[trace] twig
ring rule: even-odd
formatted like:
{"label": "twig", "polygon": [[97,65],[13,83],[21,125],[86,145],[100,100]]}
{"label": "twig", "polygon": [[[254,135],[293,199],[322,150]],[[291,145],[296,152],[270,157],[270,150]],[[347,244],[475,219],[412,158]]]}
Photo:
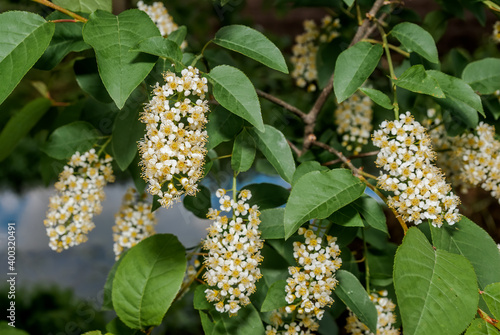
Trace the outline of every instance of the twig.
{"label": "twig", "polygon": [[299,109],[276,97],[261,90],[257,89],[256,91],[258,95],[282,107],[286,109],[294,114],[304,120],[307,118],[307,114],[306,114]]}
{"label": "twig", "polygon": [[287,140],[288,143],[292,150],[299,156],[300,156],[301,152],[301,150],[296,147],[290,140]]}
{"label": "twig", "polygon": [[366,38],[365,34],[371,29],[370,25],[370,21],[369,19],[370,17],[374,17],[376,14],[384,4],[385,0],[376,0],[372,7],[366,15],[368,19],[365,19],[359,28],[350,44],[350,46],[354,45],[355,44],[361,40],[361,39]]}
{"label": "twig", "polygon": [[62,7],[59,6],[47,0],[31,0],[33,1],[41,4],[51,8],[55,10],[57,10],[75,19],[76,20],[84,23],[88,21],[87,19]]}
{"label": "twig", "polygon": [[[362,153],[355,155],[353,155],[346,158],[350,160],[363,157],[367,157],[377,155],[379,152],[379,150],[375,151],[374,151]],[[342,162],[341,158],[334,160],[326,162],[321,165],[326,166],[327,166],[336,164]]]}

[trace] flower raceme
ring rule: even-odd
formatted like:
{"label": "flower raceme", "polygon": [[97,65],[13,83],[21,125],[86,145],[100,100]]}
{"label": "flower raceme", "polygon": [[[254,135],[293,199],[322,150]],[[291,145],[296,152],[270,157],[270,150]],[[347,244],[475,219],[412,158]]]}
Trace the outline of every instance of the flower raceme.
{"label": "flower raceme", "polygon": [[78,152],[74,153],[60,174],[59,179],[54,185],[58,193],[50,198],[47,216],[44,222],[50,240],[49,244],[50,248],[58,252],[73,246],[86,242],[88,238],[86,234],[92,230],[95,226],[93,219],[94,214],[100,214],[102,209],[101,202],[105,197],[103,189],[107,182],[113,182],[114,178],[111,164],[112,158],[108,155],[104,158],[99,158],[94,149],[82,154]]}
{"label": "flower raceme", "polygon": [[138,195],[134,188],[129,188],[123,198],[122,205],[118,213],[115,214],[115,224],[113,227],[113,234],[114,244],[113,249],[117,260],[119,259],[124,250],[131,248],[144,239],[155,234],[155,226],[157,222],[155,214],[151,212],[151,204],[145,201],[146,194]]}
{"label": "flower raceme", "polygon": [[431,146],[431,140],[424,127],[408,113],[400,115],[400,120],[392,121],[384,121],[380,126],[380,130],[375,131],[373,137],[373,144],[381,149],[377,156],[375,164],[387,173],[381,173],[378,179],[378,184],[382,189],[393,192],[394,196],[389,197],[388,205],[397,211],[403,220],[419,224],[425,220],[430,220],[434,226],[439,227],[446,221],[451,226],[461,218],[458,212],[459,198],[451,190],[451,186],[446,183],[443,173],[433,163],[436,155]]}
{"label": "flower raceme", "polygon": [[[339,247],[336,243],[336,238],[327,235],[324,239],[317,236],[313,230],[301,227],[298,231],[299,235],[304,235],[305,243],[297,242],[293,244],[294,251],[293,255],[299,266],[289,268],[290,276],[287,280],[286,293],[286,300],[289,305],[282,311],[275,312],[271,319],[274,325],[267,326],[266,335],[287,334],[310,334],[318,329],[319,325],[316,320],[322,320],[324,313],[324,308],[332,305],[333,301],[331,294],[338,282],[335,278],[335,273],[342,264]],[[285,323],[282,319],[296,310],[296,321]],[[325,239],[326,245],[322,245]]]}
{"label": "flower raceme", "polygon": [[171,71],[164,74],[165,84],[161,86],[158,82],[153,91],[153,97],[145,107],[140,120],[146,124],[146,133],[143,140],[139,142],[139,149],[141,156],[142,176],[149,185],[148,191],[153,195],[158,196],[160,204],[167,208],[183,194],[194,195],[197,191],[197,182],[202,177],[204,160],[206,152],[205,144],[207,140],[207,134],[205,127],[207,120],[206,114],[209,110],[205,94],[208,90],[206,78],[200,77],[197,68],[190,67],[181,71],[181,77]]}
{"label": "flower raceme", "polygon": [[[399,329],[393,328],[396,321],[396,315],[394,312],[396,306],[391,299],[387,298],[388,292],[384,290],[379,292],[374,292],[370,294],[370,299],[375,305],[378,314],[376,335],[399,335],[400,333]],[[364,325],[350,309],[345,328],[348,334],[357,335],[374,335],[365,324]]]}
{"label": "flower raceme", "polygon": [[[234,195],[232,200],[223,189],[219,189],[216,194],[219,199],[221,211],[212,208],[206,216],[214,221],[208,229],[209,233],[202,247],[209,252],[204,261],[206,271],[203,276],[209,288],[205,290],[207,300],[214,303],[217,311],[221,313],[228,313],[235,316],[240,308],[250,303],[249,296],[256,291],[256,283],[262,276],[258,266],[263,259],[260,252],[263,245],[258,228],[260,223],[258,205],[250,207],[247,202],[252,196],[250,191],[244,190],[239,192],[237,201]],[[232,211],[233,215],[231,219],[220,213]]]}

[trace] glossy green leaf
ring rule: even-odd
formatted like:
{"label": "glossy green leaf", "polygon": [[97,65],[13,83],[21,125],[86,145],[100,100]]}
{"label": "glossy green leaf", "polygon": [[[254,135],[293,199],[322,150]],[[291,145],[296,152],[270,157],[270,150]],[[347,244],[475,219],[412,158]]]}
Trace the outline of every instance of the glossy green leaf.
{"label": "glossy green leaf", "polygon": [[345,227],[364,227],[364,224],[362,220],[361,216],[352,204],[348,204],[331,214],[328,219],[338,225]]}
{"label": "glossy green leaf", "polygon": [[478,124],[478,112],[485,117],[482,104],[481,99],[472,89],[470,86],[461,79],[445,74],[439,71],[429,70],[426,73],[436,80],[447,97],[436,101],[449,109],[454,114],[470,127],[473,128]]}
{"label": "glossy green leaf", "polygon": [[301,177],[310,172],[315,171],[328,171],[329,169],[328,167],[324,166],[322,166],[319,162],[315,161],[308,161],[299,165],[296,169],[293,176],[292,182],[292,186],[296,184],[296,183]]}
{"label": "glossy green leaf", "polygon": [[247,189],[252,193],[252,197],[246,202],[251,206],[258,205],[260,210],[278,207],[286,203],[290,193],[287,189],[275,184],[265,183],[260,183],[256,184],[252,184],[248,185],[242,187],[242,189]]}
{"label": "glossy green leaf", "polygon": [[439,63],[438,51],[434,40],[430,33],[421,27],[413,23],[408,22],[404,22],[396,25],[391,31],[391,35],[398,39],[401,43],[408,51],[417,53],[432,63]]}
{"label": "glossy green leaf", "polygon": [[124,106],[124,108],[117,115],[114,121],[112,135],[111,146],[114,154],[114,158],[122,171],[126,170],[138,153],[137,142],[144,136],[145,130],[145,124],[140,121],[139,118],[142,108],[142,106],[147,97],[141,90],[136,90],[131,95]]}
{"label": "glossy green leaf", "polygon": [[240,25],[231,25],[220,28],[213,40],[214,43],[225,48],[238,52],[259,62],[273,69],[280,71],[284,73],[288,73],[288,69],[284,58],[280,51],[268,38],[258,31],[246,26]]}
{"label": "glossy green leaf", "polygon": [[175,236],[170,234],[157,234],[147,238],[129,250],[119,265],[113,281],[112,295],[113,305],[118,317],[129,327],[135,329],[143,329],[147,327],[160,325],[164,316],[181,287],[186,268],[185,249]]}
{"label": "glossy green leaf", "polygon": [[261,312],[267,312],[283,307],[287,306],[288,304],[285,299],[287,294],[285,288],[287,284],[286,280],[280,280],[273,283],[267,292],[267,294],[261,308]]}
{"label": "glossy green leaf", "polygon": [[340,103],[351,96],[368,78],[377,66],[383,51],[382,45],[377,44],[373,45],[367,42],[358,42],[358,43],[342,52],[337,59],[335,67],[335,74],[333,83],[335,95],[338,103]]}
{"label": "glossy green leaf", "polygon": [[83,30],[83,35],[85,42],[92,46],[95,51],[100,75],[105,87],[117,106],[121,109],[132,92],[146,77],[155,64],[158,57],[143,53],[130,51],[138,42],[149,37],[160,36],[158,29],[146,13],[137,9],[132,9],[123,12],[118,16],[99,10],[91,14]]}
{"label": "glossy green leaf", "polygon": [[175,43],[180,47],[181,45],[184,41],[186,37],[187,31],[187,30],[186,26],[180,26],[174,31],[173,31],[168,35],[167,40],[169,40]]}
{"label": "glossy green leaf", "polygon": [[123,259],[126,254],[131,249],[125,249],[118,260],[116,260],[108,274],[104,287],[103,297],[103,301],[101,309],[102,310],[106,311],[107,310],[113,310],[112,294],[113,282],[117,269],[120,263]]}
{"label": "glossy green leaf", "polygon": [[86,13],[91,13],[99,9],[104,11],[111,12],[112,8],[112,0],[54,0],[53,2],[58,5],[62,7],[71,11]]}
{"label": "glossy green leaf", "polygon": [[208,136],[207,150],[211,150],[221,143],[232,139],[239,133],[243,126],[244,121],[241,118],[219,105],[218,104],[209,114],[206,129]]}
{"label": "glossy green leaf", "polygon": [[39,15],[32,13],[20,11],[9,11],[0,14],[0,71],[2,78],[5,78],[0,85],[0,104],[5,100],[25,75],[42,55],[50,43],[55,27],[54,23],[47,22]]}
{"label": "glossy green leaf", "polygon": [[284,230],[284,208],[272,208],[270,209],[262,210],[259,218],[261,222],[259,226],[259,230],[261,231],[261,238],[265,240],[272,239],[281,239],[285,237]]}
{"label": "glossy green leaf", "polygon": [[458,334],[464,331],[476,314],[479,296],[476,277],[473,268],[466,258],[440,249],[434,250],[423,233],[413,226],[407,232],[402,244],[396,252],[394,268],[394,283],[405,334]]}
{"label": "glossy green leaf", "polygon": [[0,331],[2,335],[28,335],[30,334],[25,331],[15,327],[10,326],[6,320],[1,320],[0,323]]}
{"label": "glossy green leaf", "polygon": [[142,177],[141,176],[142,170],[140,164],[140,156],[139,154],[134,157],[134,158],[131,164],[129,165],[128,170],[132,178],[137,191],[140,193],[144,193],[146,187],[146,183]]}
{"label": "glossy green leaf", "polygon": [[162,57],[173,60],[179,62],[182,60],[182,53],[178,45],[173,41],[166,39],[161,36],[155,36],[142,40],[138,44],[129,50],[137,52],[142,52]]}
{"label": "glossy green leaf", "polygon": [[414,65],[408,69],[397,79],[392,81],[399,87],[406,89],[413,92],[430,95],[436,98],[446,98],[444,93],[439,86],[438,82],[425,71],[423,65]]}
{"label": "glossy green leaf", "polygon": [[429,12],[425,17],[422,26],[426,31],[428,31],[436,42],[439,41],[446,31],[448,22],[450,18],[449,14],[442,10],[437,10]]}
{"label": "glossy green leaf", "polygon": [[94,330],[96,331],[89,331],[82,334],[83,335],[102,335],[102,332],[98,330]]}
{"label": "glossy green leaf", "polygon": [[265,331],[262,321],[258,312],[252,304],[249,304],[239,310],[237,316],[230,317],[227,313],[222,313],[213,314],[215,321],[215,323],[212,335],[225,335],[229,334],[234,335],[264,335]]}
{"label": "glossy green leaf", "polygon": [[363,196],[358,199],[352,203],[352,206],[361,214],[368,226],[383,232],[389,234],[386,222],[386,218],[380,204],[374,199],[368,196]]}
{"label": "glossy green leaf", "polygon": [[265,125],[263,132],[255,129],[250,129],[250,133],[256,141],[258,149],[262,152],[267,159],[273,166],[281,177],[286,181],[290,183],[292,180],[295,169],[295,162],[291,150],[285,137],[282,132],[269,125]]}
{"label": "glossy green leaf", "polygon": [[77,121],[58,128],[51,134],[42,149],[47,155],[56,159],[66,159],[71,157],[76,152],[84,153],[92,148],[94,144],[98,141],[101,135],[97,129],[89,123],[84,121]]}
{"label": "glossy green leaf", "polygon": [[210,318],[208,313],[201,310],[200,309],[199,313],[203,330],[205,334],[212,334],[214,326],[214,324]]}
{"label": "glossy green leaf", "polygon": [[205,293],[205,290],[209,287],[206,285],[201,285],[197,286],[194,292],[193,303],[194,308],[198,310],[207,310],[213,308],[213,304],[207,301]]}
{"label": "glossy green leaf", "polygon": [[19,111],[12,116],[0,133],[0,143],[3,143],[0,147],[0,161],[3,161],[13,151],[20,140],[25,137],[40,119],[49,109],[51,105],[50,100],[43,98],[38,98],[28,103]]}
{"label": "glossy green leaf", "polygon": [[73,67],[75,74],[76,80],[81,89],[97,100],[104,103],[110,103],[114,100],[109,96],[99,74],[98,69],[97,63],[95,58],[85,58],[83,59],[75,61]]}
{"label": "glossy green leaf", "polygon": [[431,227],[433,245],[437,248],[461,255],[465,256],[473,266],[478,280],[479,287],[483,289],[489,284],[500,281],[500,255],[496,244],[489,234],[476,224],[464,216],[462,216],[461,220],[453,226],[445,225],[440,228]]}
{"label": "glossy green leaf", "polygon": [[393,108],[392,103],[389,97],[384,93],[378,90],[369,88],[360,88],[361,91],[365,94],[374,102],[382,107],[386,108],[387,109],[391,109]]}
{"label": "glossy green leaf", "polygon": [[377,322],[378,314],[374,304],[371,300],[365,289],[356,277],[350,272],[343,270],[338,270],[336,273],[336,278],[339,282],[339,283],[335,290],[335,294],[344,302],[359,319],[364,324],[375,334],[377,331]]}
{"label": "glossy green leaf", "polygon": [[202,185],[198,185],[199,191],[195,196],[185,196],[183,200],[184,207],[191,212],[196,216],[206,220],[208,211],[211,206],[211,197],[210,190],[206,187]]}
{"label": "glossy green leaf", "polygon": [[261,113],[260,104],[253,85],[243,72],[233,67],[225,65],[220,65],[211,70],[207,77],[213,85],[213,93],[214,97],[224,108],[248,121],[258,129],[264,132],[264,126]]}
{"label": "glossy green leaf", "polygon": [[[49,45],[42,56],[35,65],[35,67],[44,70],[50,70],[56,66],[65,56],[71,52],[79,52],[90,48],[90,46],[84,42],[82,34],[83,24],[82,22],[67,23],[63,22],[55,25],[55,30]],[[54,12],[47,16],[45,20],[50,20],[71,19],[71,17],[55,10]]]}
{"label": "glossy green leaf", "polygon": [[314,218],[319,219],[323,219],[329,216],[334,212],[360,197],[364,193],[365,185],[348,170],[342,169],[336,169],[325,172],[313,171],[301,177],[293,187],[285,209],[285,237],[289,238],[304,222]]}
{"label": "glossy green leaf", "polygon": [[499,335],[500,333],[498,329],[496,327],[485,321],[481,318],[476,318],[471,324],[468,328],[465,334],[466,335]]}
{"label": "glossy green leaf", "polygon": [[500,282],[496,282],[496,283],[489,284],[484,290],[482,296],[486,303],[494,318],[498,320],[500,320]]}
{"label": "glossy green leaf", "polygon": [[481,94],[491,94],[500,88],[500,58],[487,58],[469,63],[464,69],[462,73],[462,79],[472,87],[473,89]]}
{"label": "glossy green leaf", "polygon": [[254,140],[247,130],[244,128],[241,132],[236,138],[234,142],[232,154],[231,159],[231,166],[234,172],[244,172],[250,169],[252,165],[255,158],[256,148]]}
{"label": "glossy green leaf", "polygon": [[128,327],[117,317],[114,318],[114,319],[109,322],[106,326],[107,335],[110,333],[114,335],[140,335],[145,333],[140,332],[142,331],[132,329]]}

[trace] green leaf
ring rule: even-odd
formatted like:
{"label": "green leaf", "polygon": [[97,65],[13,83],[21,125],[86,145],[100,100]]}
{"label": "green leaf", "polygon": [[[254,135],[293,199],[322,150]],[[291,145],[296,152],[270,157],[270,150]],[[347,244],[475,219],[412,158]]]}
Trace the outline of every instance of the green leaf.
{"label": "green leaf", "polygon": [[138,44],[129,50],[137,52],[142,52],[162,57],[176,61],[181,63],[182,57],[182,53],[178,45],[173,41],[165,38],[161,36],[155,36],[142,40]]}
{"label": "green leaf", "polygon": [[[75,22],[73,23],[60,23],[56,24],[54,33],[49,45],[42,56],[35,65],[35,67],[44,70],[50,70],[56,66],[69,52],[79,52],[90,48],[90,46],[84,42],[82,34],[83,24],[82,22]],[[71,19],[71,17],[58,11],[55,11],[46,17],[47,20]]]}
{"label": "green leaf", "polygon": [[0,134],[0,143],[3,143],[0,147],[0,162],[7,158],[14,149],[20,140],[25,137],[40,119],[49,109],[51,105],[50,100],[43,98],[38,98],[28,103],[18,112],[13,115],[2,130]]}
{"label": "green leaf", "polygon": [[362,323],[366,325],[373,333],[377,333],[377,322],[378,314],[374,304],[371,300],[365,289],[356,277],[350,272],[343,270],[338,270],[336,273],[336,277],[339,283],[335,291],[336,295],[353,311]]}
{"label": "green leaf", "polygon": [[378,63],[383,52],[382,46],[378,44],[373,45],[367,42],[358,42],[358,43],[342,52],[337,59],[335,67],[335,74],[333,83],[335,95],[338,103],[340,103],[351,96],[368,78],[372,74]]}
{"label": "green leaf", "polygon": [[10,326],[7,321],[3,320],[1,320],[0,323],[0,331],[2,335],[30,335],[26,331]]}
{"label": "green leaf", "polygon": [[98,330],[94,330],[96,331],[89,331],[82,334],[83,335],[102,335],[102,332]]}
{"label": "green leaf", "polygon": [[98,69],[97,62],[95,58],[84,58],[86,59],[76,60],[73,67],[75,74],[76,80],[81,89],[97,100],[104,103],[111,103],[113,100],[109,95],[99,75]]}
{"label": "green leaf", "polygon": [[464,69],[462,73],[462,79],[472,87],[473,89],[481,94],[491,94],[500,88],[500,58],[486,58],[484,59],[469,63]]}
{"label": "green leaf", "polygon": [[211,206],[211,197],[210,190],[206,187],[202,185],[198,185],[199,191],[195,196],[185,196],[183,200],[184,207],[191,212],[196,216],[206,220],[208,211]]}
{"label": "green leaf", "polygon": [[217,105],[209,114],[206,129],[208,136],[207,150],[211,150],[221,143],[232,139],[239,133],[243,126],[244,120],[221,106]]}
{"label": "green leaf", "polygon": [[489,234],[484,230],[466,217],[462,216],[461,220],[452,226],[445,225],[441,228],[431,227],[432,240],[435,247],[444,250],[457,254],[465,256],[471,263],[474,268],[480,289],[484,289],[489,284],[500,281],[500,255],[496,244]]}
{"label": "green leaf", "polygon": [[264,132],[264,126],[261,113],[260,104],[253,85],[243,72],[233,67],[225,65],[220,65],[211,70],[207,77],[213,83],[213,93],[214,97],[224,108],[246,120],[260,130]]}
{"label": "green leaf", "polygon": [[360,197],[364,193],[365,185],[358,178],[354,177],[350,171],[345,169],[336,169],[326,172],[313,171],[299,179],[292,189],[290,196],[285,209],[285,237],[288,239],[304,222],[314,218],[323,219],[329,216],[334,212]]}
{"label": "green leaf", "polygon": [[435,41],[439,41],[446,31],[447,27],[448,20],[450,19],[450,15],[442,10],[437,10],[430,12],[426,15],[422,24],[422,28],[429,32]]}
{"label": "green leaf", "polygon": [[329,171],[328,167],[324,166],[322,166],[319,162],[315,161],[308,161],[299,165],[296,169],[293,176],[292,182],[292,186],[294,186],[299,179],[303,176],[309,172],[316,171]]}
{"label": "green leaf", "polygon": [[113,310],[112,294],[113,282],[115,275],[119,265],[123,259],[125,255],[131,249],[125,249],[118,260],[116,260],[108,274],[104,287],[103,298],[103,303],[101,309],[102,310],[104,311],[109,310]]}
{"label": "green leaf", "polygon": [[344,227],[364,227],[364,224],[362,220],[361,216],[351,203],[332,213],[328,219],[336,224],[340,225]]}
{"label": "green leaf", "polygon": [[204,310],[213,309],[213,304],[207,301],[205,291],[208,287],[207,285],[200,285],[198,286],[197,286],[194,292],[193,303],[194,308],[198,310]]}
{"label": "green leaf", "polygon": [[408,22],[404,22],[396,25],[391,31],[391,35],[398,39],[401,43],[408,51],[417,53],[432,63],[439,63],[438,51],[434,40],[430,33],[421,27],[413,23]]}
{"label": "green leaf", "polygon": [[2,78],[6,78],[0,85],[0,104],[5,100],[25,75],[42,55],[50,43],[55,27],[54,23],[47,22],[40,16],[33,13],[18,11],[10,11],[0,14],[0,71]]}
{"label": "green leaf", "polygon": [[273,283],[269,289],[266,296],[261,308],[261,312],[267,312],[283,307],[287,306],[288,304],[285,299],[287,294],[285,288],[287,285],[287,280],[280,280]]}
{"label": "green leaf", "polygon": [[118,317],[129,327],[135,329],[143,329],[147,327],[160,325],[164,316],[178,292],[181,286],[186,267],[185,249],[175,236],[170,234],[157,234],[147,238],[129,250],[120,263],[114,277],[112,295],[113,305]]}
{"label": "green leaf", "polygon": [[354,2],[354,0],[343,0],[346,5],[350,7]]}
{"label": "green leaf", "polygon": [[152,36],[160,36],[158,29],[146,13],[137,9],[132,9],[123,12],[118,16],[99,10],[91,14],[83,30],[83,35],[85,42],[92,46],[95,51],[100,75],[107,90],[118,108],[122,108],[132,91],[144,80],[155,64],[157,57],[143,53],[130,51],[139,41]]}
{"label": "green leaf", "polygon": [[429,70],[426,73],[436,80],[446,96],[446,98],[437,100],[437,102],[450,109],[451,113],[453,113],[467,125],[473,129],[478,123],[478,111],[482,116],[486,117],[483,108],[480,97],[474,92],[470,86],[461,79],[445,74],[439,71]]}
{"label": "green leaf", "polygon": [[490,324],[481,318],[476,318],[471,324],[468,328],[466,333],[464,334],[467,335],[498,335],[500,334],[497,328],[494,326]]}
{"label": "green leaf", "polygon": [[114,335],[136,335],[145,334],[138,331],[140,330],[135,330],[131,329],[124,324],[118,317],[115,317],[114,319],[109,322],[106,326],[106,331]]}
{"label": "green leaf", "polygon": [[413,226],[407,232],[402,244],[396,252],[394,268],[394,284],[403,325],[406,334],[458,334],[464,331],[476,314],[478,303],[478,288],[474,270],[465,257],[442,250],[434,250],[423,233]]}
{"label": "green leaf", "polygon": [[281,177],[287,182],[291,183],[295,169],[295,162],[291,150],[285,137],[282,132],[269,125],[265,125],[263,132],[255,129],[250,129],[250,133],[254,138],[257,144],[258,149],[262,152],[267,159],[273,166]]}
{"label": "green leaf", "polygon": [[375,89],[367,88],[360,88],[361,91],[365,94],[374,102],[382,107],[387,109],[391,109],[393,108],[392,103],[390,99],[387,95],[380,91]]}
{"label": "green leaf", "polygon": [[444,93],[439,86],[438,82],[434,78],[427,74],[423,66],[419,64],[420,65],[415,65],[406,70],[398,79],[393,80],[395,84],[399,87],[406,89],[413,92],[430,95],[436,98],[446,98]]}
{"label": "green leaf", "polygon": [[114,154],[114,158],[122,171],[126,170],[131,163],[138,152],[137,143],[144,135],[145,131],[145,124],[139,120],[140,111],[143,103],[147,98],[141,90],[136,90],[129,98],[121,111],[117,115],[113,125],[111,145]]}
{"label": "green leaf", "polygon": [[71,157],[76,151],[83,153],[91,149],[101,136],[98,130],[93,127],[90,123],[83,121],[77,121],[58,128],[50,135],[47,141],[41,149],[48,155],[56,159],[66,159]]}
{"label": "green leaf", "polygon": [[261,231],[261,238],[265,240],[272,239],[281,239],[285,237],[284,230],[284,208],[274,208],[270,209],[262,210],[260,217],[261,222],[259,226],[259,230]]}
{"label": "green leaf", "polygon": [[210,318],[208,313],[201,310],[200,309],[199,313],[204,334],[212,334],[214,326],[214,324]]}
{"label": "green leaf", "polygon": [[282,72],[288,74],[288,69],[284,58],[279,49],[265,36],[261,33],[249,27],[241,25],[230,25],[221,28],[216,34],[213,40],[214,43],[225,48],[238,52],[259,62],[271,68]]}
{"label": "green leaf", "polygon": [[97,10],[103,10],[111,13],[112,7],[112,0],[53,0],[55,4],[60,6],[71,11],[86,13],[91,13]]}
{"label": "green leaf", "polygon": [[186,38],[187,30],[186,26],[181,26],[176,29],[176,30],[171,32],[166,39],[171,41],[177,44],[179,48]]}
{"label": "green leaf", "polygon": [[247,130],[244,128],[241,132],[236,138],[234,143],[233,148],[231,159],[231,165],[232,169],[236,172],[244,172],[250,169],[252,165],[255,158],[256,148],[254,140]]}
{"label": "green leaf", "polygon": [[500,320],[500,282],[496,282],[496,283],[489,284],[484,290],[482,296],[495,319]]}
{"label": "green leaf", "polygon": [[142,177],[141,176],[142,170],[140,166],[140,155],[136,155],[133,160],[131,164],[129,165],[128,170],[133,180],[135,186],[139,194],[140,193],[144,193],[146,187],[146,183]]}
{"label": "green leaf", "polygon": [[383,232],[389,234],[386,222],[386,218],[380,204],[374,199],[368,196],[363,196],[358,199],[351,204],[363,217],[368,226]]}
{"label": "green leaf", "polygon": [[249,304],[239,310],[237,316],[230,317],[227,313],[220,313],[214,314],[215,325],[213,330],[212,335],[225,335],[229,334],[234,335],[264,335],[265,331],[262,321],[258,312],[252,304]]}
{"label": "green leaf", "polygon": [[247,189],[252,193],[252,197],[246,202],[250,205],[248,206],[258,205],[260,210],[278,207],[285,204],[290,194],[288,190],[280,186],[275,184],[265,183],[260,183],[258,184],[252,184],[242,187],[242,189]]}

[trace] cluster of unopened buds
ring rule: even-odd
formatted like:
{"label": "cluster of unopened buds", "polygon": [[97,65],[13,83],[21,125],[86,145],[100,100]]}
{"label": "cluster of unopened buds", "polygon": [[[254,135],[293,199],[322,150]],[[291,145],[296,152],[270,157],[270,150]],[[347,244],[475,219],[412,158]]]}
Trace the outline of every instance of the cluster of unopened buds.
{"label": "cluster of unopened buds", "polygon": [[153,91],[153,97],[145,107],[140,120],[146,124],[146,133],[143,140],[139,142],[139,149],[141,156],[142,176],[149,185],[148,191],[153,195],[158,196],[161,205],[167,208],[183,194],[194,195],[197,191],[197,182],[202,177],[204,160],[206,152],[207,133],[205,127],[207,120],[208,102],[205,98],[205,94],[208,90],[206,78],[200,77],[199,72],[196,68],[190,67],[181,71],[181,77],[171,71],[164,74],[165,84],[161,86],[158,82]]}
{"label": "cluster of unopened buds", "polygon": [[[170,15],[162,2],[155,2],[151,5],[146,5],[142,0],[137,3],[137,8],[147,13],[148,15],[158,28],[162,36],[166,37],[178,29],[178,25],[174,21],[171,15]],[[183,49],[187,46],[187,42],[183,41],[181,45],[181,49]]]}
{"label": "cluster of unopened buds", "polygon": [[[219,189],[216,193],[220,204],[220,210],[210,209],[207,217],[213,221],[208,230],[208,235],[202,247],[209,252],[204,261],[206,271],[203,276],[208,286],[205,292],[207,300],[215,304],[215,309],[221,313],[229,313],[229,315],[236,315],[240,308],[250,303],[249,296],[257,290],[255,283],[262,277],[259,266],[263,258],[260,251],[263,245],[258,228],[260,223],[258,205],[250,207],[247,202],[252,196],[249,190],[241,190],[236,197],[233,193],[233,198],[229,197],[223,189]],[[220,214],[224,212],[232,212],[232,218]]]}
{"label": "cluster of unopened buds", "polygon": [[424,127],[408,113],[401,115],[399,120],[391,121],[384,121],[380,126],[380,130],[375,131],[373,137],[373,144],[381,149],[377,156],[376,165],[386,171],[379,176],[378,183],[382,189],[393,192],[394,196],[389,197],[388,205],[397,211],[403,220],[418,224],[429,219],[435,227],[441,227],[445,220],[451,226],[461,218],[458,212],[459,198],[451,191],[451,186],[447,183],[441,170],[433,164],[436,155],[431,146],[431,140]]}
{"label": "cluster of unopened buds", "polygon": [[333,20],[332,16],[327,16],[322,19],[321,27],[312,20],[307,20],[303,22],[305,33],[296,36],[296,43],[292,48],[293,55],[291,59],[294,69],[291,74],[293,79],[296,81],[296,85],[303,88],[307,86],[307,90],[311,92],[316,90],[317,73],[316,58],[320,43],[327,43],[339,36],[338,30],[340,27],[340,23],[338,19]]}
{"label": "cluster of unopened buds", "polygon": [[493,29],[493,33],[492,37],[494,42],[496,43],[500,43],[500,21],[496,21],[494,24]]}
{"label": "cluster of unopened buds", "polygon": [[339,104],[335,111],[335,123],[337,126],[337,132],[342,138],[342,146],[356,155],[361,152],[363,146],[368,143],[372,129],[372,124],[371,124],[373,115],[372,106],[373,103],[369,97],[363,95],[357,91],[353,96]]}
{"label": "cluster of unopened buds", "polygon": [[115,215],[115,224],[113,228],[114,251],[117,261],[123,252],[123,251],[131,248],[144,239],[155,234],[155,226],[157,222],[155,214],[151,212],[151,204],[146,201],[146,194],[139,195],[134,188],[129,188],[124,196],[120,210]]}
{"label": "cluster of unopened buds", "polygon": [[370,299],[375,305],[378,314],[377,323],[377,329],[376,333],[371,332],[367,326],[361,322],[355,314],[349,309],[349,316],[345,328],[348,334],[357,335],[400,335],[400,330],[394,327],[396,320],[396,315],[394,312],[396,305],[387,297],[389,293],[385,290],[377,292],[370,293]]}
{"label": "cluster of unopened buds", "polygon": [[50,248],[58,252],[87,241],[87,235],[95,226],[92,216],[100,214],[102,210],[101,202],[106,198],[103,189],[107,182],[113,182],[114,178],[111,164],[112,158],[108,155],[100,159],[93,148],[91,150],[83,154],[76,152],[71,158],[60,174],[59,179],[54,185],[58,193],[50,198],[47,216],[44,222],[50,240],[49,244]]}
{"label": "cluster of unopened buds", "polygon": [[[317,236],[314,230],[301,227],[298,231],[299,235],[303,235],[306,243],[294,242],[294,256],[299,266],[289,267],[290,276],[287,280],[286,293],[286,301],[289,305],[282,310],[274,312],[271,318],[273,325],[268,325],[266,329],[266,335],[287,334],[310,334],[318,329],[319,325],[317,321],[322,319],[324,314],[324,308],[333,304],[332,292],[338,283],[335,277],[336,272],[342,264],[339,247],[336,242],[336,238],[327,235],[323,238]],[[286,323],[282,320],[296,311],[295,321]]]}

